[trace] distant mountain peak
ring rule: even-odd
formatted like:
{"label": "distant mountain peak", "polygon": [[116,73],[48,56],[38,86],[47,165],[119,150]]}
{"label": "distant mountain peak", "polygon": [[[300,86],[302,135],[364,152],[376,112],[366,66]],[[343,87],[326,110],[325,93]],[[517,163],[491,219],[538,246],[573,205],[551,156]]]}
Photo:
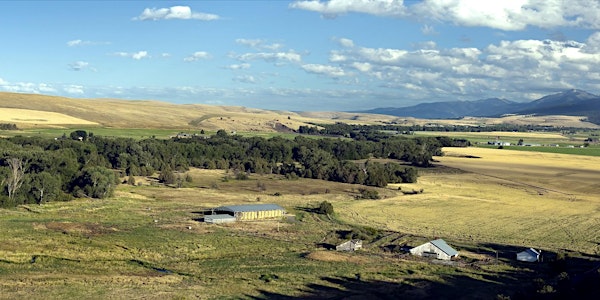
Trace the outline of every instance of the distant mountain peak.
{"label": "distant mountain peak", "polygon": [[[600,96],[596,95],[595,95],[583,90],[579,89],[570,89],[554,94],[552,94],[545,97],[560,96],[575,96],[580,99],[584,99],[597,98]],[[545,98],[544,96],[542,99]]]}
{"label": "distant mountain peak", "polygon": [[530,102],[515,102],[505,99],[497,98],[493,98],[471,101],[451,101],[428,103],[421,103],[413,106],[397,108],[377,108],[362,112],[400,116],[407,116],[419,118],[436,119],[459,118],[465,116],[499,116],[505,114],[559,114],[582,116],[587,116],[591,122],[600,124],[600,96],[595,95],[579,89],[570,89],[564,91],[549,95]]}

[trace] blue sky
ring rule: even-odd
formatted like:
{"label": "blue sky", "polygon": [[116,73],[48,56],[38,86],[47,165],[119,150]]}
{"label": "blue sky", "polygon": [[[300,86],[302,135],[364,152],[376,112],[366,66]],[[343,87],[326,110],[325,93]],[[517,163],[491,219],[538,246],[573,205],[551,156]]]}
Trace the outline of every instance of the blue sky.
{"label": "blue sky", "polygon": [[403,107],[425,102],[480,99],[498,97],[518,101],[529,101],[545,95],[573,88],[600,94],[600,0],[425,0],[332,0],[325,1],[0,1],[0,91],[57,95],[78,98],[113,98],[239,106],[300,111],[345,111],[384,107]]}

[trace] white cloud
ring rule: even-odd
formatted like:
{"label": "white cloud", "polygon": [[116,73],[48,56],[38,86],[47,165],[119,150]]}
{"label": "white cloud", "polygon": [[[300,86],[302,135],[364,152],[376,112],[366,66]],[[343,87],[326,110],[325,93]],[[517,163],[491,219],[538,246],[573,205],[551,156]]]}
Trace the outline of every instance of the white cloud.
{"label": "white cloud", "polygon": [[[594,29],[600,29],[600,1],[594,0],[504,0],[500,1],[474,0],[426,0],[417,2],[407,1],[406,6],[403,0],[332,0],[328,1],[297,1],[289,5],[293,8],[317,12],[326,17],[334,17],[351,12],[370,14],[375,16],[406,17],[428,20],[448,22],[462,26],[475,26],[488,27],[507,31],[522,30],[529,26],[544,28],[567,27],[580,27]],[[431,34],[433,28],[426,25],[421,30],[427,34]]]}
{"label": "white cloud", "polygon": [[63,89],[66,93],[72,94],[81,95],[85,94],[84,87],[80,85],[66,85],[68,86],[64,86]]}
{"label": "white cloud", "polygon": [[92,67],[91,67],[89,63],[84,61],[77,61],[68,65],[70,70],[75,71],[90,70],[94,72],[96,71],[96,69]]}
{"label": "white cloud", "polygon": [[253,76],[249,75],[241,75],[233,78],[234,81],[245,83],[249,83],[253,84],[257,83],[257,79]]}
{"label": "white cloud", "polygon": [[147,8],[137,17],[133,18],[133,20],[141,20],[139,21],[154,20],[152,21],[161,20],[179,19],[184,20],[197,20],[208,21],[217,20],[221,18],[217,15],[213,14],[193,12],[189,6],[174,6],[167,8]]}
{"label": "white cloud", "polygon": [[302,58],[301,55],[297,53],[292,50],[285,52],[265,52],[251,53],[247,53],[237,56],[237,59],[244,61],[259,60],[263,60],[267,62],[278,62],[276,63],[285,62],[291,62],[296,63],[301,62]]}
{"label": "white cloud", "polygon": [[255,49],[264,50],[270,50],[275,51],[280,49],[284,47],[284,45],[279,43],[274,43],[268,44],[265,40],[259,39],[248,39],[240,38],[235,40],[236,43]]}
{"label": "white cloud", "polygon": [[192,62],[197,61],[202,59],[206,59],[210,58],[210,57],[209,53],[202,51],[197,51],[199,52],[194,52],[193,54],[189,56],[184,58],[184,61],[188,62]]}
{"label": "white cloud", "polygon": [[329,61],[338,65],[338,67],[319,65],[305,65],[301,67],[306,71],[323,74],[349,74],[349,70],[359,70],[355,78],[372,85],[381,86],[400,91],[412,91],[421,90],[421,95],[407,95],[406,98],[415,97],[426,98],[432,101],[465,97],[471,97],[514,96],[516,100],[523,100],[522,91],[539,92],[545,94],[561,89],[571,88],[590,89],[593,93],[600,77],[600,52],[592,50],[600,44],[600,33],[593,33],[585,43],[573,41],[529,40],[503,41],[480,48],[439,48],[433,43],[424,48],[413,50],[390,48],[372,48],[358,46],[331,51]]}
{"label": "white cloud", "polygon": [[421,27],[421,32],[425,35],[432,35],[439,34],[435,31],[434,27],[426,24]]}
{"label": "white cloud", "polygon": [[406,8],[403,3],[403,0],[339,0],[321,1],[316,0],[312,1],[297,1],[289,5],[293,8],[312,11],[320,13],[323,17],[330,18],[334,18],[340,15],[354,12],[370,14],[380,16],[402,16],[406,14]]}
{"label": "white cloud", "polygon": [[107,45],[111,43],[107,42],[99,42],[76,39],[77,40],[73,40],[66,42],[67,46],[71,47],[84,46],[103,45]]}
{"label": "white cloud", "polygon": [[320,74],[325,75],[331,77],[338,77],[347,76],[348,74],[342,68],[333,66],[317,64],[307,64],[300,66],[306,71],[312,73]]}
{"label": "white cloud", "polygon": [[43,83],[19,82],[11,83],[0,78],[0,90],[9,92],[22,93],[42,94],[45,93],[52,93],[56,92],[56,88],[51,84]]}
{"label": "white cloud", "polygon": [[344,38],[340,38],[338,41],[341,46],[345,47],[350,48],[354,47],[354,42],[350,39]]}
{"label": "white cloud", "polygon": [[150,56],[148,52],[146,51],[140,51],[136,52],[116,52],[112,54],[116,56],[132,58],[136,60],[140,60],[144,58],[150,58]]}
{"label": "white cloud", "polygon": [[247,63],[243,63],[241,64],[233,64],[226,67],[228,69],[235,70],[248,69],[252,66],[251,65]]}

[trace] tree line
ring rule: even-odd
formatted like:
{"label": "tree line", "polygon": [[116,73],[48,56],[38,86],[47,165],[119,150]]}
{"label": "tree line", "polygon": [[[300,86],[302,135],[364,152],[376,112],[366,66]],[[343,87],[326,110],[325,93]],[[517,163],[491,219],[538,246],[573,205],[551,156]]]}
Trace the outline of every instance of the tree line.
{"label": "tree line", "polygon": [[[389,183],[416,182],[418,174],[414,166],[421,167],[430,166],[433,155],[441,155],[441,147],[453,140],[434,138],[408,138],[397,136],[356,136],[352,138],[321,138],[317,139],[299,135],[293,139],[279,137],[267,138],[232,135],[222,130],[211,136],[195,136],[191,138],[155,139],[110,138],[98,136],[79,130],[57,139],[18,136],[0,140],[0,178],[3,189],[0,193],[0,205],[7,207],[23,204],[68,200],[77,197],[106,198],[111,195],[122,176],[152,176],[158,173],[163,181],[173,180],[172,172],[184,172],[191,167],[210,169],[226,169],[241,173],[280,174],[291,179],[301,177],[381,187]],[[377,162],[376,159],[391,159],[389,163]]]}
{"label": "tree line", "polygon": [[440,125],[436,124],[416,125],[403,125],[392,122],[388,124],[370,125],[348,124],[339,122],[334,124],[316,124],[300,126],[298,132],[302,134],[321,135],[341,136],[360,135],[366,133],[372,133],[376,131],[383,131],[394,132],[404,134],[410,134],[417,131],[459,132],[491,132],[495,131],[506,132],[527,132],[531,131],[552,132],[566,132],[589,131],[594,129],[585,128],[563,127],[527,124],[520,125],[516,124],[500,124],[478,125],[454,125],[448,124]]}

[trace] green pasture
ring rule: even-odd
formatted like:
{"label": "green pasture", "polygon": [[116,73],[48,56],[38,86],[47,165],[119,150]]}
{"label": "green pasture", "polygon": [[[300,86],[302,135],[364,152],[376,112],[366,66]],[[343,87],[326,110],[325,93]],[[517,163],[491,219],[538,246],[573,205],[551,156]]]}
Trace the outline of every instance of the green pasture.
{"label": "green pasture", "polygon": [[[395,295],[408,298],[417,294],[432,298],[493,297],[511,290],[526,290],[532,283],[533,266],[514,264],[508,256],[491,264],[489,249],[474,242],[447,240],[461,252],[461,261],[449,265],[439,264],[405,255],[382,251],[385,245],[407,243],[415,245],[427,239],[398,232],[380,232],[365,240],[364,250],[353,253],[341,253],[323,248],[323,244],[334,245],[344,240],[335,233],[360,228],[367,220],[343,211],[345,206],[358,201],[351,194],[353,185],[328,183],[326,193],[316,180],[283,180],[276,176],[253,176],[251,180],[219,182],[218,186],[204,186],[223,175],[215,171],[197,171],[193,172],[194,182],[187,188],[178,189],[162,186],[120,186],[115,196],[107,200],[81,199],[70,202],[59,202],[0,210],[0,284],[1,298],[46,299],[51,298],[74,299],[123,298],[150,299],[268,299],[289,297],[285,299],[356,297],[360,299],[374,295]],[[264,203],[279,203],[297,218],[218,225],[201,223],[198,212],[221,203],[254,203],[258,194]],[[342,219],[319,215],[307,210],[326,198],[340,211]],[[256,180],[265,181],[268,190],[262,195],[255,190]],[[550,281],[543,272],[536,275]],[[545,266],[535,266],[537,271],[545,270]],[[271,196],[274,191],[281,192],[281,196]],[[367,201],[375,206],[379,202]],[[308,185],[312,191],[306,194]]]}

